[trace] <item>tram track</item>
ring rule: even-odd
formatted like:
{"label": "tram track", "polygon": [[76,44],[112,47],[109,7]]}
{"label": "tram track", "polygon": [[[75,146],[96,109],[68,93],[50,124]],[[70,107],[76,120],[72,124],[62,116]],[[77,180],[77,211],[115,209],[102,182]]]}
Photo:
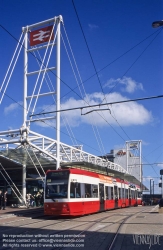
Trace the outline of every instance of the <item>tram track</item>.
{"label": "tram track", "polygon": [[[104,216],[106,212],[102,212],[102,213],[93,214],[81,217],[76,218],[69,218],[71,219],[58,217],[50,216],[46,216],[42,215],[38,217],[42,217],[36,221],[38,222],[33,222],[34,219],[37,219],[38,216],[34,217],[32,213],[31,216],[32,217],[27,217],[21,216],[19,213],[18,218],[16,214],[11,215],[7,215],[5,219],[4,220],[3,225],[6,225],[14,223],[14,225],[16,225],[15,223],[20,221],[20,219],[25,222],[24,224],[27,226],[32,224],[39,223],[43,223],[42,219],[45,219],[45,221],[50,221],[52,220],[56,222],[57,221],[56,225],[57,224],[69,221],[75,221],[79,220],[80,222],[81,223],[83,219],[87,218],[89,216],[101,216],[101,214],[104,214]],[[118,211],[117,209],[114,213],[112,212],[109,217],[108,215],[103,218],[99,219],[101,220],[107,218],[109,218],[113,216],[119,215]],[[26,221],[29,221],[30,218],[31,222],[30,223],[26,223]],[[0,219],[1,224],[2,226],[2,222],[3,218]],[[12,218],[16,219],[12,221],[11,220]],[[97,219],[96,218],[95,223],[97,223]],[[16,226],[20,226],[22,225],[18,225]],[[90,222],[91,221],[87,222],[90,223]],[[1,231],[1,226],[0,229]],[[4,226],[3,229],[4,231]],[[9,220],[11,221],[8,221]]]}
{"label": "tram track", "polygon": [[[123,210],[117,209],[118,210],[107,211],[95,214],[74,218],[59,218],[50,216],[50,218],[46,216],[44,217],[45,221],[41,218],[37,219],[31,219],[29,223],[29,218],[24,217],[24,220],[19,221],[20,217],[19,215],[17,220],[9,223],[7,222],[0,227],[0,233],[12,234],[13,228],[15,228],[15,234],[33,234],[37,233],[38,234],[44,231],[48,234],[53,234],[54,236],[58,234],[66,235],[72,232],[76,232],[76,236],[78,237],[84,233],[88,239],[92,240],[96,233],[106,229],[106,232],[110,230],[109,228],[114,227],[115,232],[114,233],[114,238],[110,239],[110,243],[108,245],[107,250],[111,250],[116,240],[119,231],[122,226],[129,218],[146,210],[136,211],[133,207],[131,212],[130,208],[123,208]],[[59,248],[52,247],[48,249],[63,249],[63,247]]]}
{"label": "tram track", "polygon": [[118,237],[120,231],[125,223],[126,222],[128,221],[126,220],[133,218],[131,217],[135,217],[135,215],[141,214],[143,212],[148,210],[149,209],[144,209],[132,215],[127,216],[119,225],[117,230],[115,234],[112,239],[112,240],[107,249],[108,250],[113,250],[113,248],[115,244]]}
{"label": "tram track", "polygon": [[[87,238],[89,233],[91,235],[92,241],[93,239],[95,234],[101,230],[102,229],[108,228],[114,225],[115,227],[117,224],[117,229],[115,231],[114,235],[111,239],[111,241],[106,248],[106,250],[112,250],[115,242],[117,238],[119,232],[121,228],[126,221],[133,216],[135,216],[137,214],[142,213],[142,212],[147,210],[148,209],[144,209],[140,211],[133,214],[133,213],[129,215],[121,214],[120,214],[116,212],[109,216],[103,217],[100,219],[98,219],[95,221],[90,225],[78,234],[75,236],[78,237],[83,234],[87,234]],[[113,215],[116,216],[122,216],[126,218],[120,218],[119,220],[112,222],[109,223],[111,224],[102,227],[101,229],[101,227],[93,232],[91,231],[88,233],[89,230],[99,223],[104,222],[102,221],[106,219],[105,218],[109,219],[107,218],[113,217]],[[53,248],[50,250],[54,249],[61,250],[65,248],[63,247],[59,248]],[[67,250],[69,250],[72,248],[68,248],[66,247]],[[104,248],[100,248],[100,246],[99,245],[99,249],[102,249]]]}
{"label": "tram track", "polygon": [[[41,219],[45,219],[45,221],[50,221],[52,220],[56,222],[57,221],[57,223],[56,224],[65,222],[70,221],[75,221],[79,220],[81,224],[81,221],[89,216],[80,217],[76,218],[68,218],[70,219],[57,217],[52,216],[48,216],[48,217],[44,215],[38,216],[38,214],[35,218],[32,213],[31,217],[25,217],[19,214],[19,215],[12,214],[12,215],[9,214],[8,216],[7,214],[5,218],[1,217],[0,220],[1,225],[5,225],[12,224],[13,222],[15,226],[16,225],[15,223],[17,222],[24,221],[24,224],[28,226],[29,225],[37,223],[43,223],[43,220]],[[117,212],[113,212],[109,217],[108,215],[103,218],[108,218],[114,216],[112,215],[117,215]],[[100,214],[105,214],[105,212],[96,214],[94,214],[98,216]],[[31,222],[30,223],[26,223],[26,221],[29,221],[29,218]],[[37,222],[34,222],[32,221],[36,219],[37,219]],[[89,215],[91,216],[93,216],[93,214]],[[0,227],[0,232],[1,230],[1,226]],[[61,221],[58,222],[58,220],[59,220]],[[36,218],[40,217],[39,218],[39,219]],[[13,219],[13,221],[10,220]],[[17,226],[19,226],[18,224]],[[3,221],[5,222],[2,222]],[[3,229],[4,231],[4,228]]]}
{"label": "tram track", "polygon": [[[81,235],[86,234],[87,238],[89,237],[90,239],[89,234],[91,234],[92,241],[94,237],[94,233],[95,234],[101,230],[102,229],[108,228],[114,225],[120,224],[124,222],[123,221],[127,219],[132,216],[134,215],[132,214],[128,215],[130,216],[123,214],[119,214],[119,210],[115,210],[117,211],[115,212],[108,216],[108,215],[99,219],[95,220],[91,223],[91,226],[89,221],[88,224],[89,222],[89,226],[87,227],[82,231],[78,234],[76,234],[76,237],[79,237]],[[102,226],[102,228],[100,225],[99,229],[94,230],[94,228],[93,227],[99,223],[105,223],[104,220],[110,218],[114,217],[112,216],[118,216],[127,217],[125,218],[121,218],[113,222],[107,222],[107,224],[106,226]],[[60,250],[64,249],[64,247],[58,248],[59,247],[55,248],[53,248],[55,247],[51,248],[51,250],[54,249]],[[101,213],[100,214],[106,214],[106,210],[105,212]],[[69,250],[73,248],[68,248],[66,247],[67,250]],[[61,231],[63,230],[59,231],[59,233],[62,233],[63,231]],[[95,214],[91,215],[89,216],[95,216]],[[65,230],[64,233],[66,233],[66,231]],[[110,212],[109,210],[108,212]],[[97,214],[99,215],[99,213]],[[92,231],[91,229],[92,227]],[[135,213],[134,214],[135,216]],[[73,243],[73,240],[72,241]]]}

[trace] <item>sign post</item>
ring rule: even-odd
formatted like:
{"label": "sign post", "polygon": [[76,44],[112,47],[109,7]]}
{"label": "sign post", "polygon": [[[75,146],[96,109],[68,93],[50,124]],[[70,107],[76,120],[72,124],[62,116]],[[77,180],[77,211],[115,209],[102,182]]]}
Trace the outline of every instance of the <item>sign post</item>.
{"label": "sign post", "polygon": [[161,183],[162,183],[161,187],[162,193],[161,191],[162,197],[163,199],[163,176],[162,178],[163,173],[163,169],[160,170],[161,179]]}
{"label": "sign post", "polygon": [[[29,111],[33,115],[39,97],[50,95],[56,95],[56,111],[60,110],[60,25],[63,21],[61,14],[60,16],[38,23],[21,28],[25,35],[24,48],[24,107],[24,113],[23,122],[24,128],[29,127],[31,122],[36,121],[35,119],[33,119],[29,115]],[[45,80],[45,76],[47,72],[52,70],[56,70],[56,86],[56,91],[44,93],[40,93],[43,83]],[[43,50],[42,55],[43,53],[43,59],[39,60],[39,70],[33,71],[28,72],[28,54],[32,52],[39,50]],[[60,112],[57,112],[56,119],[56,168],[58,169],[60,166],[60,157],[61,159],[60,152]],[[35,76],[37,74],[36,80],[33,80],[34,84],[35,84],[33,90],[32,95],[27,95],[27,81],[29,77]],[[54,46],[56,49],[56,67],[50,67],[51,63],[50,59]],[[45,120],[54,119],[54,115],[53,117],[45,117],[36,120]],[[24,135],[25,139],[27,136],[25,133]],[[38,61],[37,57],[33,56],[37,59],[35,60]],[[27,99],[29,100],[27,104]],[[33,107],[31,110],[31,105]],[[30,119],[27,119],[28,116]]]}

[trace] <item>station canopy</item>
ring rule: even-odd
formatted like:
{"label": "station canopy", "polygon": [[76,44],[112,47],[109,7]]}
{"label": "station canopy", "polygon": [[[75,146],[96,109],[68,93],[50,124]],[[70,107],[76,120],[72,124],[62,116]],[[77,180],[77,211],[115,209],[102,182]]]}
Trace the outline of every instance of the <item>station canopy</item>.
{"label": "station canopy", "polygon": [[0,153],[0,162],[6,170],[10,168],[10,169],[15,167],[18,168],[24,166],[22,165],[26,165],[28,167],[26,168],[33,167],[34,167],[34,163],[38,168],[38,165],[40,165],[43,167],[49,167],[50,165],[54,167],[56,166],[55,160],[49,157],[48,157],[44,154],[37,152],[32,151],[34,150],[29,149],[27,150],[23,147],[15,149],[9,149],[1,150]]}
{"label": "station canopy", "polygon": [[[42,153],[38,152],[39,151],[35,152],[33,150],[29,149],[26,150],[23,146],[19,148],[15,149],[4,149],[0,151],[0,162],[2,165],[6,170],[10,169],[14,169],[22,168],[23,165],[26,165],[27,168],[34,168],[34,165],[36,165],[39,169],[40,165],[45,169],[45,168],[56,169],[56,161],[53,159]],[[101,174],[107,175],[112,177],[115,178],[123,179],[133,184],[141,186],[143,191],[148,189],[138,180],[133,176],[129,174],[120,172],[113,169],[86,162],[82,161],[84,162],[61,162],[61,168],[76,168],[83,169],[89,171],[95,172]]]}

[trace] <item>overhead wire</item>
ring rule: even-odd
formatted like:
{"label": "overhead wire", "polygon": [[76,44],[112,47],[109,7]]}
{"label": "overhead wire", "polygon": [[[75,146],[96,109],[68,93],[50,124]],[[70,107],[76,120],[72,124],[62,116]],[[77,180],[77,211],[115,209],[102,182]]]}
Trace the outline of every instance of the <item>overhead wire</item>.
{"label": "overhead wire", "polygon": [[[70,56],[69,55],[68,50],[64,41],[63,37],[62,35],[62,40],[69,59],[70,63],[72,69],[78,86],[80,93],[81,96],[84,102],[90,106],[88,98],[87,100],[87,95],[85,89],[80,73],[74,56],[73,51],[71,47],[70,40],[69,42],[68,36],[66,31],[65,26],[63,26],[66,37],[70,50],[75,66],[77,72],[79,77],[79,79],[81,83],[82,89],[83,87],[84,94],[86,98],[86,101],[85,99],[82,92],[80,88],[80,85],[77,78],[75,71],[71,62]],[[92,129],[98,145],[102,155],[106,153],[105,152],[104,146],[97,127],[96,121],[93,116],[90,118],[89,119],[91,122]],[[102,149],[104,149],[103,150],[103,154],[102,152]]]}
{"label": "overhead wire", "polygon": [[[69,135],[73,135],[71,136],[70,137],[72,141],[73,145],[77,144],[77,142],[71,138],[75,138],[72,130],[67,119],[64,115],[65,114],[61,114],[61,117],[68,133]],[[48,71],[46,75],[47,77],[47,78],[45,76],[45,80],[48,87],[49,91],[54,91],[55,90],[51,80],[49,76]],[[38,50],[37,51],[38,55],[40,59],[41,60],[42,60],[41,56]],[[53,94],[52,97],[52,98],[55,104],[56,104],[56,102]],[[40,62],[36,59],[38,63],[39,67],[40,66]],[[34,52],[33,52],[34,54],[36,53]],[[61,107],[62,109],[62,104]],[[50,85],[48,84],[50,83]],[[51,87],[49,86],[51,85]],[[47,79],[48,77],[48,80]],[[49,83],[48,82],[49,80]],[[52,87],[52,90],[51,89]]]}
{"label": "overhead wire", "polygon": [[[104,69],[109,66],[117,60],[133,49],[143,42],[144,41],[150,37],[154,34],[157,32],[155,32],[153,33],[145,39],[130,49],[126,52],[124,53],[119,57],[114,60],[109,64],[104,67],[100,70],[99,69],[98,73]],[[73,89],[68,85],[61,79],[60,79],[62,83],[63,83],[73,92],[79,97],[81,98],[80,94],[79,96],[77,92],[74,92],[74,89],[78,88],[76,87]],[[17,41],[20,42],[15,37],[0,24],[1,29],[2,28]],[[7,94],[5,95],[16,103],[20,105],[22,108],[23,106],[18,103],[18,102],[8,95]],[[61,99],[65,97],[66,95],[70,93],[69,91],[68,93],[62,96]],[[87,78],[86,80],[81,83],[84,83],[90,79],[91,78]],[[30,52],[32,56],[37,57],[32,53]],[[55,73],[51,71],[51,73],[52,73],[57,77]],[[41,63],[43,62],[41,60],[37,58]],[[95,74],[91,76],[92,78]],[[99,105],[98,103],[97,107]],[[3,92],[2,90],[1,92]],[[53,105],[52,103],[51,105]],[[102,105],[101,103],[100,105]],[[24,45],[23,46],[24,48]]]}
{"label": "overhead wire", "polygon": [[[158,177],[158,174],[154,168],[153,165],[156,165],[160,163],[155,163],[151,164],[147,163],[146,165],[150,165],[153,169],[153,170],[156,174]],[[163,146],[163,144],[162,144],[156,148],[149,153],[147,153],[149,154],[144,157],[146,157],[151,154],[159,148]],[[161,153],[159,157],[157,157],[156,162],[158,160],[163,153]],[[161,162],[160,164],[162,164]],[[145,165],[145,164],[144,163],[144,165]]]}
{"label": "overhead wire", "polygon": [[[140,58],[143,54],[153,42],[160,33],[162,32],[163,28],[159,29],[159,30],[155,36],[145,48],[141,53],[131,65],[121,77],[121,78],[125,76],[127,73],[133,66]],[[113,90],[119,83],[117,82],[112,88],[109,93],[111,93]]]}
{"label": "overhead wire", "polygon": [[[157,32],[155,32],[149,36],[139,43],[130,49],[126,52],[121,55],[121,56],[117,58],[113,61],[104,67],[100,70],[99,69],[98,73],[103,70],[110,65],[123,56],[130,51],[143,42],[153,35],[155,33]],[[18,41],[11,33],[0,24],[1,28],[2,28],[11,36],[17,41]],[[24,108],[20,103],[16,101],[12,98],[6,93],[5,94],[5,95],[16,103],[23,108]],[[76,89],[76,87],[73,89],[69,86],[61,79],[60,78],[61,82],[62,82],[68,87],[69,87],[71,91],[72,91],[76,94],[79,96],[76,92],[74,92],[74,89]],[[85,82],[89,80],[89,79],[95,75],[95,74],[91,76],[91,77],[84,81]],[[123,140],[125,139],[120,136]],[[33,56],[33,53],[32,54]]]}
{"label": "overhead wire", "polygon": [[[104,96],[104,98],[102,102],[105,100],[106,104],[107,102],[106,97],[104,92],[103,87],[100,80],[98,73],[96,69],[95,63],[94,62],[93,57],[90,50],[85,34],[83,29],[81,23],[76,7],[74,3],[74,0],[72,0],[72,3],[77,17],[81,31],[82,32],[85,43],[88,50],[89,55],[91,59],[95,72],[95,76],[96,75],[101,88],[102,92]],[[113,115],[111,115],[111,111],[110,114],[115,121],[122,130],[129,140],[130,139],[131,139],[126,132],[122,127],[116,118],[115,119]],[[126,74],[141,56],[144,53],[145,49],[142,54],[139,56],[125,73],[124,75]],[[146,50],[148,47],[151,43],[147,46]],[[153,41],[155,39],[154,37]],[[109,94],[111,92],[110,90]]]}
{"label": "overhead wire", "polygon": [[[104,94],[102,86],[100,81],[99,81],[100,83],[101,89],[102,87],[102,91]],[[97,71],[95,67],[96,73],[98,72]],[[98,78],[99,80],[99,78],[98,74],[97,74]],[[138,59],[137,58],[137,60],[138,60]],[[135,60],[135,62],[136,62],[136,61]],[[95,65],[94,64],[94,66],[95,66]]]}
{"label": "overhead wire", "polygon": [[[95,71],[95,73],[96,75],[101,88],[101,90],[104,96],[105,101],[107,104],[107,100],[104,92],[103,87],[100,80],[96,67],[94,62],[93,57],[90,50],[85,34],[81,24],[79,16],[75,5],[73,0],[72,1],[72,3],[77,17],[80,27],[81,30],[83,35],[84,40],[86,44],[86,46],[88,50],[89,55],[91,59],[92,65],[93,63],[93,67]],[[110,124],[108,121],[107,123],[110,125]],[[108,108],[109,110],[109,107]]]}
{"label": "overhead wire", "polygon": [[[107,103],[106,99],[105,94],[103,90],[103,88],[98,75],[95,65],[93,58],[88,45],[83,29],[81,24],[77,10],[74,3],[74,0],[72,0],[72,3],[77,17],[82,33],[87,47],[92,63],[95,71],[95,75],[97,76],[99,84],[100,84],[102,92],[103,92],[104,96],[104,98],[102,102],[105,100]],[[143,51],[137,58],[124,74],[123,76],[129,71],[138,60],[151,44],[159,34],[162,30],[161,28],[159,31],[153,39]],[[127,135],[128,139],[129,137],[127,134],[118,122],[116,118],[115,120],[122,130]],[[114,86],[113,85],[112,91],[118,84],[118,83]],[[114,118],[113,115],[112,117]]]}

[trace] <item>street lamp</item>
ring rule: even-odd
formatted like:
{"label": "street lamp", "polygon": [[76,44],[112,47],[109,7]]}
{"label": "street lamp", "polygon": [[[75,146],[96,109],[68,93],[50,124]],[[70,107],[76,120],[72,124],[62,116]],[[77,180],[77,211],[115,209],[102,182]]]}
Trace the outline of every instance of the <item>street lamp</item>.
{"label": "street lamp", "polygon": [[154,200],[154,179],[153,181],[153,202]]}
{"label": "street lamp", "polygon": [[152,27],[155,28],[159,28],[157,27],[163,26],[163,20],[159,21],[156,21],[152,23]]}
{"label": "street lamp", "polygon": [[[159,20],[161,21],[155,21],[152,23],[152,27],[155,28],[157,28],[163,26],[163,20]],[[163,173],[163,169],[161,173],[161,169],[160,172],[162,183],[161,187],[162,189],[162,199],[163,197],[163,179],[162,177]],[[150,190],[151,190],[151,189],[150,188]]]}
{"label": "street lamp", "polygon": [[152,195],[151,188],[151,181],[154,179],[150,179],[150,205],[152,205],[151,198],[151,193]]}

